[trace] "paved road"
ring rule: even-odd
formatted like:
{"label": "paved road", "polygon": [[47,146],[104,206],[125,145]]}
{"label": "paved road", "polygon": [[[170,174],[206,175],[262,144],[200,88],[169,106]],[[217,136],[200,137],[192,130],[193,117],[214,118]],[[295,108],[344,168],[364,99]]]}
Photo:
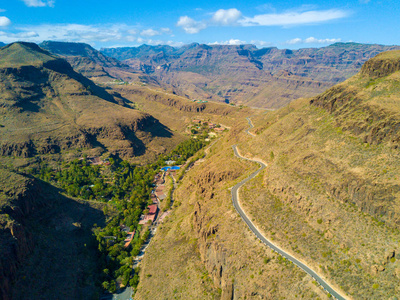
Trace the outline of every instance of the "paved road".
{"label": "paved road", "polygon": [[252,136],[257,136],[249,131],[250,130],[255,127],[253,126],[255,125],[253,125],[251,120],[250,117],[247,117],[246,120],[247,120],[249,124],[249,128],[245,131],[246,133]]}
{"label": "paved road", "polygon": [[298,260],[274,244],[261,234],[261,233],[250,220],[240,206],[239,201],[239,191],[240,187],[260,173],[266,166],[263,162],[246,158],[242,156],[238,153],[237,146],[234,144],[233,149],[234,153],[236,157],[254,162],[257,162],[261,167],[256,171],[251,174],[251,175],[234,186],[231,191],[233,204],[235,208],[240,215],[244,222],[248,225],[250,229],[262,242],[273,250],[292,262],[307,273],[312,277],[330,294],[336,299],[345,300],[346,298],[341,295],[336,291],[325,281],[315,272],[303,263]]}

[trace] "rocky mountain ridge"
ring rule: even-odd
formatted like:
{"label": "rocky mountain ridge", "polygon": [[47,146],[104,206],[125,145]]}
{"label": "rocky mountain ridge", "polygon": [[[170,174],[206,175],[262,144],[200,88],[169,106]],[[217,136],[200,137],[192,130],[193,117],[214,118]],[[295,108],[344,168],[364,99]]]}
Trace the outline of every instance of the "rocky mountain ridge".
{"label": "rocky mountain ridge", "polygon": [[45,41],[38,45],[44,49],[55,55],[63,58],[69,62],[75,71],[89,78],[98,82],[110,82],[118,80],[127,81],[135,81],[145,83],[149,83],[158,86],[159,84],[154,78],[140,71],[135,70],[127,65],[114,58],[109,57],[104,55],[99,51],[87,44],[83,43],[62,42],[50,41]]}
{"label": "rocky mountain ridge", "polygon": [[133,68],[154,76],[159,80],[173,86],[176,93],[192,98],[203,98],[261,107],[272,108],[281,107],[293,100],[300,97],[314,96],[337,83],[343,81],[358,72],[365,61],[383,51],[399,49],[399,46],[372,45],[352,43],[338,43],[322,48],[310,48],[295,50],[271,48],[258,49],[253,45],[228,46],[224,45],[207,45],[194,43],[180,48],[175,48],[168,46],[151,46],[145,45],[135,48],[106,48],[101,50],[104,54],[121,60]]}
{"label": "rocky mountain ridge", "polygon": [[143,155],[146,151],[145,140],[159,136],[169,138],[174,135],[155,119],[151,115],[129,108],[130,102],[116,93],[111,94],[74,70],[65,60],[56,57],[34,44],[26,43],[15,43],[0,49],[0,92],[2,96],[0,103],[2,109],[0,117],[1,155],[11,155],[29,157],[36,154],[57,153],[64,150],[82,148],[99,148],[123,156],[134,156]]}

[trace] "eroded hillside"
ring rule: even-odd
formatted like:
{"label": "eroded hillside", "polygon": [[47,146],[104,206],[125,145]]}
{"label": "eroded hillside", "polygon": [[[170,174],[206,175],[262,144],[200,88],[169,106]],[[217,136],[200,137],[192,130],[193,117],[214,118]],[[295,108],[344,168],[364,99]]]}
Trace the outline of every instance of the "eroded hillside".
{"label": "eroded hillside", "polygon": [[21,43],[15,43],[1,49],[0,72],[0,92],[2,96],[1,103],[2,111],[0,117],[0,134],[1,138],[0,149],[0,154],[6,156],[32,157],[37,154],[59,153],[75,149],[83,149],[94,148],[98,153],[104,151],[123,157],[142,156],[148,153],[157,154],[176,144],[180,137],[172,132],[151,115],[138,111],[129,107],[129,101],[116,94],[110,94],[107,90],[96,85],[91,81],[74,71],[66,61],[55,57],[46,51],[33,44]]}
{"label": "eroded hillside", "polygon": [[0,293],[1,299],[26,299],[27,295],[32,299],[54,298],[71,299],[95,299],[101,292],[96,283],[98,276],[96,262],[97,253],[93,241],[91,229],[95,223],[102,227],[106,221],[102,210],[103,204],[76,200],[66,197],[53,187],[41,181],[0,167]]}
{"label": "eroded hillside", "polygon": [[363,63],[380,52],[400,48],[396,46],[388,46],[351,43],[338,43],[322,48],[310,48],[295,50],[271,48],[258,49],[253,45],[230,46],[226,45],[207,45],[194,43],[180,48],[175,48],[168,46],[149,46],[145,45],[135,48],[113,48],[101,50],[104,54],[121,60],[133,68],[154,76],[160,81],[172,86],[176,93],[194,99],[210,99],[218,101],[226,101],[251,106],[269,108],[279,108],[300,97],[309,97],[317,95],[337,83],[345,80],[359,71]]}
{"label": "eroded hillside", "polygon": [[[208,299],[263,299],[286,297],[324,298],[330,296],[311,283],[311,279],[293,265],[285,266],[283,260],[274,255],[251,234],[232,207],[229,189],[258,166],[234,157],[230,146],[236,143],[244,157],[263,159],[269,166],[240,190],[240,200],[242,207],[266,237],[291,254],[304,262],[350,299],[394,299],[400,292],[397,282],[400,278],[399,247],[399,162],[397,124],[399,120],[399,52],[387,52],[366,63],[358,75],[312,99],[300,99],[277,111],[253,116],[255,138],[243,132],[248,125],[245,120],[230,130],[229,136],[215,144],[203,163],[193,168],[176,193],[177,209],[170,217],[149,249],[143,265],[137,299],[149,299],[153,296],[150,286],[159,288],[166,299],[188,294],[188,299],[195,298],[188,287],[189,282]],[[155,270],[162,269],[163,279]],[[267,257],[267,263],[263,265],[263,257]]]}

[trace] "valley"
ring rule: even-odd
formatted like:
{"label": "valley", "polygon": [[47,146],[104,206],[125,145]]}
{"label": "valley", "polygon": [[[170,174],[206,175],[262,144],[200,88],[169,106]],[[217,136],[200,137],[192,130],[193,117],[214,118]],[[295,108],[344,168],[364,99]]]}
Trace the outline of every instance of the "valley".
{"label": "valley", "polygon": [[[251,45],[232,46],[191,44],[178,48],[166,46],[148,46],[96,50],[87,44],[46,41],[39,45],[22,42],[0,47],[0,294],[2,299],[78,299],[111,299],[120,288],[135,299],[397,299],[400,274],[399,155],[400,52],[399,47],[338,42],[328,47],[293,50],[270,48],[259,49]],[[167,170],[168,166],[176,166],[176,171]]]}

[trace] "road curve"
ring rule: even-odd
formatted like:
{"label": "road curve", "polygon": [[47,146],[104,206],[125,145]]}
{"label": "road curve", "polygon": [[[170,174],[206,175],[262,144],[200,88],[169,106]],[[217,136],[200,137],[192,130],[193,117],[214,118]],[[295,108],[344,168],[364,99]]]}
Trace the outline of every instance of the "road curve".
{"label": "road curve", "polygon": [[257,136],[249,131],[250,130],[255,127],[253,126],[255,125],[253,125],[251,120],[250,117],[247,117],[246,120],[247,120],[249,124],[249,128],[245,131],[246,133],[252,136]]}
{"label": "road curve", "polygon": [[257,175],[264,169],[266,168],[266,164],[261,161],[249,159],[242,156],[239,153],[236,145],[232,146],[234,153],[238,158],[243,159],[254,162],[260,163],[260,168],[256,171],[251,174],[251,175],[234,186],[231,191],[232,199],[233,204],[236,210],[240,215],[243,220],[249,227],[252,232],[266,245],[279,254],[287,259],[292,262],[311,276],[316,281],[330,294],[335,298],[341,300],[347,299],[341,295],[336,291],[314,271],[303,263],[298,260],[274,244],[269,240],[265,237],[260,232],[245,213],[241,207],[239,203],[239,189],[247,182],[252,179]]}

